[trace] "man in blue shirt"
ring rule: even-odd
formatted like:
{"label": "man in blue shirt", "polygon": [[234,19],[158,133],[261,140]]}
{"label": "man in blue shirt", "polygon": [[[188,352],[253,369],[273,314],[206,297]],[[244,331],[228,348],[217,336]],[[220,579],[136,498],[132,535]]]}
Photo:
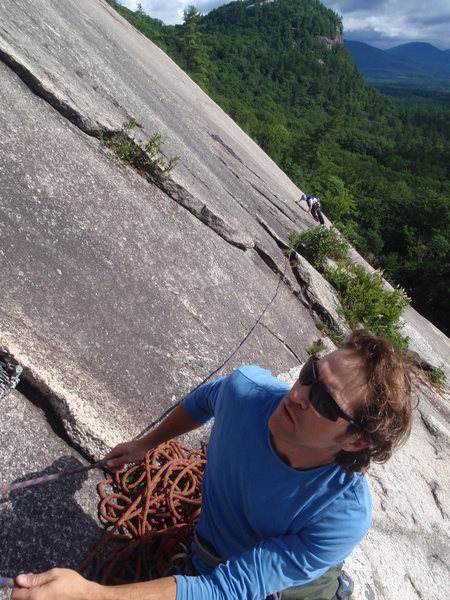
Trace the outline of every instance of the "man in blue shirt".
{"label": "man in blue shirt", "polygon": [[[240,368],[230,375],[203,386],[185,399],[158,427],[139,440],[118,445],[107,457],[109,467],[120,470],[127,463],[140,460],[146,451],[171,438],[191,430],[215,417],[207,452],[207,462],[202,489],[202,509],[195,537],[193,560],[198,575],[169,577],[158,580],[121,586],[107,587],[90,582],[70,570],[55,569],[39,575],[18,576],[17,583],[21,588],[13,591],[12,600],[168,600],[247,599],[260,600],[283,589],[281,597],[314,600],[332,600],[337,591],[336,569],[367,533],[371,518],[371,499],[364,472],[372,460],[383,462],[389,458],[394,447],[407,437],[411,423],[410,387],[407,365],[389,342],[361,330],[353,333],[343,347],[320,360],[310,359],[301,370],[298,380],[291,389],[262,368],[252,366]],[[327,585],[320,585],[328,577]]]}

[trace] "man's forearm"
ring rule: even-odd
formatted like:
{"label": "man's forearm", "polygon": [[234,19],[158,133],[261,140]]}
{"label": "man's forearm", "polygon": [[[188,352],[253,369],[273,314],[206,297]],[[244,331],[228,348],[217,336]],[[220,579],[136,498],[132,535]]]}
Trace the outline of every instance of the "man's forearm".
{"label": "man's forearm", "polygon": [[178,436],[193,430],[201,426],[202,425],[189,417],[182,404],[180,404],[161,422],[159,426],[152,430],[140,440],[144,446],[148,449],[158,446],[160,444]]}
{"label": "man's forearm", "polygon": [[126,464],[133,462],[140,461],[145,454],[150,450],[165,442],[182,434],[197,428],[201,425],[189,416],[181,403],[154,429],[147,433],[144,437],[120,444],[113,448],[105,458],[108,468],[116,470],[122,470]]}
{"label": "man's forearm", "polygon": [[165,578],[144,582],[114,586],[109,586],[97,585],[94,591],[94,594],[90,600],[176,600],[176,596],[177,588],[175,579],[172,577],[165,577]]}

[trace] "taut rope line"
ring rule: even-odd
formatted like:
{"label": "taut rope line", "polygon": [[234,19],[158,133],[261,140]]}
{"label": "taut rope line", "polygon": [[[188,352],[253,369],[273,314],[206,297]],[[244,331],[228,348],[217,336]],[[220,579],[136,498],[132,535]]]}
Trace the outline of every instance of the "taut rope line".
{"label": "taut rope line", "polygon": [[187,395],[178,401],[144,429],[136,436],[132,439],[138,439],[145,433],[156,426],[170,414],[178,405],[182,403],[185,398],[197,390],[211,378],[215,375],[234,357],[244,344],[261,321],[263,317],[276,298],[278,294],[281,283],[285,278],[287,267],[293,250],[292,245],[289,248],[289,253],[286,257],[283,274],[279,278],[275,292],[270,300],[260,315],[236,348],[232,352],[215,370],[207,375],[199,384],[189,391]]}
{"label": "taut rope line", "polygon": [[65,469],[57,473],[44,475],[39,477],[10,484],[0,488],[0,497],[7,496],[13,491],[41,484],[49,481],[53,481],[63,477],[87,471],[96,468],[103,468],[106,464],[104,460],[92,464],[70,469]]}

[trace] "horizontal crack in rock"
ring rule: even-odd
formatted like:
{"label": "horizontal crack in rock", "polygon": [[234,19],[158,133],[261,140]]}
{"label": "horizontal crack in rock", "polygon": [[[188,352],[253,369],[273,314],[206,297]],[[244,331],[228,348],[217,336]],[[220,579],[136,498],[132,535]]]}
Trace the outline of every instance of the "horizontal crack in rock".
{"label": "horizontal crack in rock", "polygon": [[44,87],[41,82],[32,72],[19,62],[12,56],[0,48],[0,59],[12,69],[30,89],[34,93],[46,101],[63,116],[80,129],[87,134],[93,136],[97,129],[85,119],[76,111],[63,100],[58,98]]}
{"label": "horizontal crack in rock", "polygon": [[[155,184],[172,199],[188,210],[203,223],[215,231],[219,236],[232,245],[241,249],[253,248],[254,244],[251,238],[227,225],[224,220],[213,212],[180,185],[164,179],[162,170],[158,173],[157,169],[153,169],[149,177],[150,181]],[[0,49],[0,59],[14,71],[34,93],[45,100],[63,116],[82,131],[92,137],[110,139],[121,132],[103,130],[91,123],[65,102],[57,97],[44,87],[42,83],[33,73],[5,51]],[[140,165],[136,165],[138,171],[142,176],[142,170],[147,171]],[[130,137],[129,143],[136,143]]]}

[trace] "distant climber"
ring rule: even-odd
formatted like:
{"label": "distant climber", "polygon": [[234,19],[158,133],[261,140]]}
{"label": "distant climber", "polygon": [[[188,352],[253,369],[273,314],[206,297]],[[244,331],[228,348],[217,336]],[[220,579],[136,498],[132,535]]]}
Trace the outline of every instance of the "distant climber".
{"label": "distant climber", "polygon": [[409,366],[388,340],[373,336],[364,329],[353,332],[341,348],[321,359],[311,357],[302,368],[298,379],[291,389],[266,370],[255,366],[241,367],[229,375],[204,385],[192,393],[156,428],[140,439],[117,445],[105,459],[111,469],[120,470],[128,463],[140,460],[146,451],[168,439],[194,429],[214,417],[214,422],[207,450],[207,461],[202,488],[202,508],[192,548],[193,573],[120,586],[103,586],[89,581],[69,569],[55,569],[39,574],[18,575],[11,600],[118,600],[143,599],[180,600],[222,598],[229,600],[276,598],[297,600],[338,600],[349,597],[350,592],[340,571],[343,561],[364,537],[370,527],[372,506],[369,488],[364,474],[371,461],[384,462],[389,459],[394,448],[409,435],[411,424]]}
{"label": "distant climber", "polygon": [[304,200],[306,201],[308,207],[307,212],[311,214],[316,221],[320,223],[323,227],[325,224],[324,218],[321,211],[321,204],[320,199],[313,196],[309,195],[302,194],[301,199],[300,197],[300,202]]}

